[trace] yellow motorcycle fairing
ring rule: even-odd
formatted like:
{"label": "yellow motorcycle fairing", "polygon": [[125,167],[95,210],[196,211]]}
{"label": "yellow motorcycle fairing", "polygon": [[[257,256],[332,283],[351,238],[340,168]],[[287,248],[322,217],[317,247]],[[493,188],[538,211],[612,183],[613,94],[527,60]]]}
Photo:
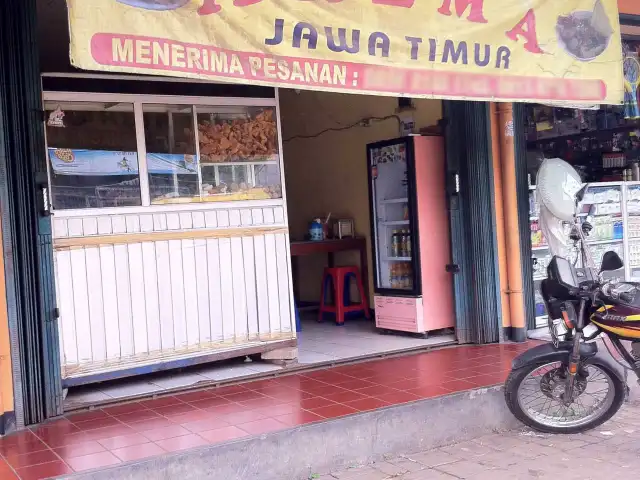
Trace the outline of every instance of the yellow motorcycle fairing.
{"label": "yellow motorcycle fairing", "polygon": [[[609,313],[619,318],[612,320],[604,319],[601,317],[595,318],[595,313],[591,318],[591,322],[604,331],[614,334],[620,337],[629,338],[640,339],[640,314],[626,315],[621,315],[621,312],[617,311],[615,306],[611,305],[607,305],[598,309],[596,313],[605,314]],[[624,320],[618,320],[621,316]]]}

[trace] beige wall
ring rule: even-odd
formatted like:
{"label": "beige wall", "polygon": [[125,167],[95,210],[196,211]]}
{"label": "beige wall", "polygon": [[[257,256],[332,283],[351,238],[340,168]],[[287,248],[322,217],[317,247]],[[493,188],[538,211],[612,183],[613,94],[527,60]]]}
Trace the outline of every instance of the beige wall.
{"label": "beige wall", "polygon": [[[286,179],[287,202],[290,228],[293,239],[301,239],[307,231],[310,219],[332,212],[332,218],[354,218],[356,232],[369,238],[370,234],[366,148],[367,143],[398,137],[398,122],[393,118],[379,122],[373,121],[369,127],[355,127],[341,132],[328,132],[311,139],[288,139],[297,135],[313,135],[325,129],[348,126],[366,117],[383,117],[396,114],[397,98],[353,95],[287,90],[280,90],[280,102],[284,149],[283,153]],[[325,258],[303,257],[300,261],[301,296],[303,300],[317,300],[319,296],[322,269],[325,263]],[[436,124],[442,114],[442,103],[438,100],[415,100],[414,118],[418,129]],[[358,264],[357,255],[345,254],[337,257],[337,264]],[[369,239],[369,259],[371,259]]]}

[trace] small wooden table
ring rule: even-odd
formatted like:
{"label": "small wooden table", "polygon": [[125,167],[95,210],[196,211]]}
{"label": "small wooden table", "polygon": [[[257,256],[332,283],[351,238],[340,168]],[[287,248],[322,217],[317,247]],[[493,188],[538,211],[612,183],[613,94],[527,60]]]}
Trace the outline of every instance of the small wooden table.
{"label": "small wooden table", "polygon": [[294,294],[297,303],[300,298],[299,277],[297,257],[301,256],[319,254],[326,254],[329,267],[335,267],[335,253],[345,251],[358,251],[360,256],[360,267],[363,283],[365,297],[369,302],[369,288],[368,267],[366,241],[365,237],[350,237],[352,238],[335,239],[331,239],[320,241],[291,241],[292,270]]}

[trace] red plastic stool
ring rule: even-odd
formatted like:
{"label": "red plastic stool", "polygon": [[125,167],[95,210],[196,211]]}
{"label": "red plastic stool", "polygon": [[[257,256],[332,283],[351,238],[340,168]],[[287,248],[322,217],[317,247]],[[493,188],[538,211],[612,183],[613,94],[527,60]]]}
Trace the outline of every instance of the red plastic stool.
{"label": "red plastic stool", "polygon": [[[345,314],[354,311],[362,311],[367,319],[371,318],[359,268],[355,266],[341,266],[343,267],[325,268],[323,274],[320,305],[318,321],[322,321],[324,313],[334,313],[336,324],[340,325],[344,324]],[[353,304],[349,304],[349,277],[355,278],[361,302]],[[334,305],[328,305],[326,301],[327,291],[327,285],[330,280],[334,290]]]}

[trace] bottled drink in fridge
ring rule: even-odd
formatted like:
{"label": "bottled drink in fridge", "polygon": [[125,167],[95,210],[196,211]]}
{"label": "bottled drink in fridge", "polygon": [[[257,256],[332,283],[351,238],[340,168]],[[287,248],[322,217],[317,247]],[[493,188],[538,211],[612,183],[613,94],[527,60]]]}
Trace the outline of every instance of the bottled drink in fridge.
{"label": "bottled drink in fridge", "polygon": [[397,230],[394,230],[392,234],[391,243],[391,256],[394,257],[399,257],[400,255],[400,239],[399,234]]}

